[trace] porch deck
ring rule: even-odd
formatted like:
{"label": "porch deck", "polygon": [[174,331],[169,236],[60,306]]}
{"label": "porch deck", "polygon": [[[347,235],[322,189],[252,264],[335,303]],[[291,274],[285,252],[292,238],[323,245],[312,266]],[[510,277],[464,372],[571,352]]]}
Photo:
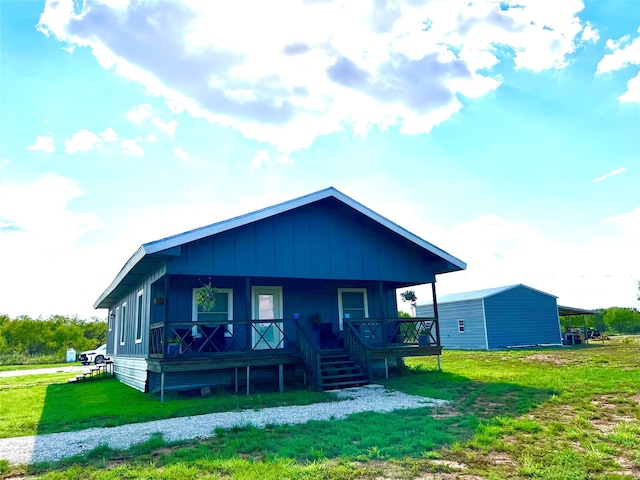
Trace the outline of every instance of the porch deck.
{"label": "porch deck", "polygon": [[[373,361],[417,356],[441,355],[441,350],[438,325],[436,318],[392,318],[388,319],[345,319],[343,332],[334,332],[326,328],[317,330],[295,319],[236,321],[232,323],[208,322],[163,322],[152,325],[148,370],[160,376],[160,388],[162,398],[165,388],[165,373],[174,377],[180,374],[185,381],[173,387],[194,388],[218,381],[234,382],[238,391],[240,369],[246,370],[246,387],[249,394],[251,368],[276,367],[279,386],[283,390],[283,367],[289,365],[303,370],[307,379],[317,388],[322,388],[323,354],[340,350],[362,369],[369,383],[373,380]],[[224,378],[221,371],[226,371]]]}

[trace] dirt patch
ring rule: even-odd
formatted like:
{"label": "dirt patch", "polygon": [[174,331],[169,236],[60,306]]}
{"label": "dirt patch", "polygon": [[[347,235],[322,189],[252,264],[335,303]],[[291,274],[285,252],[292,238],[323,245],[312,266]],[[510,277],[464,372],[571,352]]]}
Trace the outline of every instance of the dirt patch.
{"label": "dirt patch", "polygon": [[455,417],[459,416],[460,412],[449,406],[440,407],[431,411],[430,416],[435,419],[441,419]]}
{"label": "dirt patch", "polygon": [[516,462],[508,455],[502,452],[490,452],[487,457],[488,462],[494,465],[502,465],[515,466]]}
{"label": "dirt patch", "polygon": [[622,469],[611,473],[622,476],[627,476],[633,478],[640,478],[640,469],[635,465],[633,461],[625,457],[618,457],[614,459]]}
{"label": "dirt patch", "polygon": [[536,362],[543,363],[550,363],[556,365],[565,365],[569,363],[569,360],[548,354],[533,354],[524,357],[520,357],[520,360]]}

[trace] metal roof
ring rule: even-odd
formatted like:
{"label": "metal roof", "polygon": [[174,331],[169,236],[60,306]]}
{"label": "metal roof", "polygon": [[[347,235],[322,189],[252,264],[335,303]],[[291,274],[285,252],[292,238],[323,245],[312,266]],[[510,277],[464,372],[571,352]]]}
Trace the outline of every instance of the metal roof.
{"label": "metal roof", "polygon": [[[125,283],[129,285],[133,279],[139,280],[141,275],[147,274],[152,268],[160,265],[167,257],[167,250],[176,249],[169,256],[179,254],[179,247],[184,244],[198,240],[274,216],[328,198],[334,198],[345,204],[422,248],[438,256],[449,263],[449,268],[441,273],[466,269],[466,263],[451,255],[349,197],[333,187],[330,187],[313,193],[243,215],[185,232],[158,240],[143,244],[126,263],[110,285],[94,303],[94,308],[107,308],[116,288]],[[140,267],[146,263],[145,269]]]}
{"label": "metal roof", "polygon": [[[438,304],[459,302],[477,300],[483,299],[502,293],[517,287],[522,287],[556,298],[558,297],[527,286],[523,284],[512,285],[492,288],[474,291],[457,293],[438,296],[437,299]],[[427,305],[431,304],[430,301]]]}
{"label": "metal roof", "polygon": [[581,309],[573,307],[564,306],[558,305],[558,312],[559,316],[587,315],[595,314],[598,313],[592,310]]}

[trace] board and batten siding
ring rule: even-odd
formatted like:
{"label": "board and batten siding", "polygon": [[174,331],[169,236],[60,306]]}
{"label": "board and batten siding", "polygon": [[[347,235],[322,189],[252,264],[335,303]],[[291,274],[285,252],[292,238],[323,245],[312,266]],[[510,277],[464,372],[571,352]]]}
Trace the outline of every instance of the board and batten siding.
{"label": "board and batten siding", "polygon": [[[108,353],[111,358],[124,357],[147,357],[149,348],[149,336],[151,304],[151,284],[164,275],[166,269],[163,265],[147,277],[114,305],[109,310],[109,316],[111,311],[119,310],[114,321],[112,330],[108,332]],[[140,291],[142,291],[142,304],[143,308],[142,325],[141,331],[142,333],[141,341],[136,342],[136,319],[137,299]],[[121,338],[120,334],[121,324],[122,306],[125,302],[127,305],[124,340],[124,344],[120,343]]]}
{"label": "board and batten siding", "polygon": [[179,256],[167,261],[167,274],[305,278],[312,279],[378,280],[402,282],[429,283],[434,280],[436,267],[445,261],[421,249],[409,240],[399,239],[396,234],[338,201],[326,201],[312,204],[183,245]]}
{"label": "board and batten siding", "polygon": [[[446,303],[438,304],[438,310],[440,329],[440,336],[441,344],[444,348],[451,349],[486,349],[487,345],[485,331],[485,325],[482,300],[463,301],[465,302]],[[433,316],[433,304],[417,305],[417,316]],[[458,320],[464,320],[465,331],[460,333],[458,327]]]}
{"label": "board and batten siding", "polygon": [[559,321],[556,298],[550,295],[521,286],[484,299],[489,349],[504,348],[514,346],[562,345],[561,332]]}

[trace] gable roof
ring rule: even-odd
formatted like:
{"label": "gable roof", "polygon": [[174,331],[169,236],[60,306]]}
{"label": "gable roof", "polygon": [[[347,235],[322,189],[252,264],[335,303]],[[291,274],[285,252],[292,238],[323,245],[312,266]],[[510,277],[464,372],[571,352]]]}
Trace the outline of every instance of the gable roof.
{"label": "gable roof", "polygon": [[[523,287],[536,292],[556,298],[556,296],[534,289],[523,284],[515,284],[513,285],[505,286],[473,291],[457,293],[439,296],[437,298],[438,304],[460,302],[464,301],[483,300],[489,297],[491,297],[518,287]],[[432,302],[426,304],[431,304]]]}
{"label": "gable roof", "polygon": [[135,286],[138,281],[168,258],[179,254],[179,246],[252,223],[313,203],[329,198],[334,198],[411,242],[446,261],[448,268],[441,273],[462,270],[466,269],[466,263],[421,238],[344,194],[333,187],[330,187],[313,193],[243,215],[168,237],[143,244],[126,263],[110,285],[94,303],[94,308],[106,308],[110,306],[109,299],[115,299],[115,289],[126,285]]}

